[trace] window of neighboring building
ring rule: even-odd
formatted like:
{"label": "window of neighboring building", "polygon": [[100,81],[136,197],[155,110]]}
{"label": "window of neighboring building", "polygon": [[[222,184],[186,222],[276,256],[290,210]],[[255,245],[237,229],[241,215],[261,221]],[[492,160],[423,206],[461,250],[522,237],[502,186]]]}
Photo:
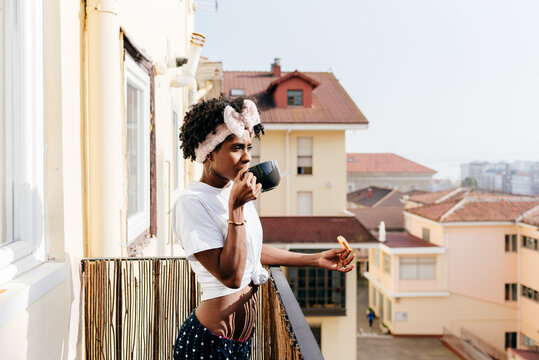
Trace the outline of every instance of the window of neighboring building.
{"label": "window of neighboring building", "polygon": [[522,334],[522,344],[531,350],[537,350],[536,347],[535,342],[533,339],[533,338],[526,336],[528,335]]}
{"label": "window of neighboring building", "polygon": [[390,274],[391,272],[391,259],[390,255],[384,252],[383,255],[383,269],[385,273]]}
{"label": "window of neighboring building", "polygon": [[517,252],[517,235],[515,234],[506,234],[505,237],[505,251],[508,252]]}
{"label": "window of neighboring building", "polygon": [[347,156],[347,161],[350,162],[355,162],[355,158],[352,156],[348,157]]}
{"label": "window of neighboring building", "polygon": [[435,257],[400,257],[399,268],[400,278],[401,280],[424,279],[435,279],[436,275],[436,261]]}
{"label": "window of neighboring building", "polygon": [[313,137],[297,137],[297,175],[309,175],[313,173]]}
{"label": "window of neighboring building", "polygon": [[521,285],[521,293],[522,297],[525,297],[533,301],[538,302],[539,302],[539,298],[538,291],[536,290],[523,285]]}
{"label": "window of neighboring building", "polygon": [[534,250],[539,250],[538,243],[538,239],[526,236],[523,236],[522,239],[522,246],[529,249]]}
{"label": "window of neighboring building", "polygon": [[386,317],[387,315],[387,319],[390,323],[392,320],[392,304],[391,300],[387,299],[387,312]]}
{"label": "window of neighboring building", "polygon": [[312,215],[313,211],[313,196],[312,192],[305,192],[301,191],[297,193],[297,215],[305,216],[309,216]]}
{"label": "window of neighboring building", "polygon": [[517,299],[517,284],[515,283],[511,283],[513,284],[505,284],[505,300],[508,301],[516,301]]}
{"label": "window of neighboring building", "polygon": [[374,286],[370,288],[372,289],[371,296],[372,296],[371,301],[373,307],[377,306],[376,305],[376,300],[377,296],[376,289]]}
{"label": "window of neighboring building", "polygon": [[345,274],[320,268],[306,267],[299,267],[297,268],[288,268],[288,273],[287,275],[290,286],[300,306],[305,314],[322,313],[341,315],[345,313]]}
{"label": "window of neighboring building", "polygon": [[242,88],[232,88],[230,91],[230,96],[245,96],[245,90]]}
{"label": "window of neighboring building", "polygon": [[380,250],[378,249],[373,249],[373,265],[378,268],[380,267]]}
{"label": "window of neighboring building", "polygon": [[0,2],[0,160],[0,284],[9,281],[46,260],[45,226],[44,161],[45,156],[44,133],[44,101],[43,12],[42,1],[29,2],[25,1],[5,0]]}
{"label": "window of neighboring building", "polygon": [[290,106],[302,106],[303,104],[303,91],[301,90],[287,90],[287,105]]}
{"label": "window of neighboring building", "polygon": [[150,137],[149,133],[150,125],[150,77],[130,56],[126,54],[124,63],[125,85],[126,121],[127,133],[127,159],[128,181],[128,241],[134,240],[150,227]]}
{"label": "window of neighboring building", "polygon": [[517,342],[517,333],[515,332],[506,332],[505,335],[505,348],[516,348]]}
{"label": "window of neighboring building", "polygon": [[349,193],[355,191],[355,183],[347,183],[347,193]]}
{"label": "window of neighboring building", "polygon": [[430,242],[430,229],[426,228],[422,228],[422,238],[425,242],[426,241]]}

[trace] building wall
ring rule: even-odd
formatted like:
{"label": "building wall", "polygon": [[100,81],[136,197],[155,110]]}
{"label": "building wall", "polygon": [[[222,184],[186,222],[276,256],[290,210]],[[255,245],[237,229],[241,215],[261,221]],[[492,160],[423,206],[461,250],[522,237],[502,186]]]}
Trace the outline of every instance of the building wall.
{"label": "building wall", "polygon": [[[86,131],[87,107],[87,92],[86,32],[84,2],[60,0],[46,1],[44,8],[45,96],[45,196],[46,217],[45,227],[50,263],[64,264],[58,285],[40,295],[35,295],[52,283],[49,278],[42,279],[47,263],[22,275],[26,280],[7,283],[7,292],[0,295],[0,311],[10,306],[13,298],[21,299],[23,311],[10,312],[9,320],[0,318],[0,346],[3,359],[68,359],[83,358],[80,289],[80,260],[87,255],[88,247],[85,224],[88,215],[85,203],[87,179],[85,178],[88,135]],[[187,48],[187,35],[193,28],[193,14],[188,10],[192,1],[162,0],[157,7],[156,2],[123,0],[118,3],[119,26],[124,29],[132,41],[154,61],[164,60],[168,38],[175,53],[184,55]],[[184,94],[170,89],[165,78],[156,78],[155,89],[158,196],[158,239],[151,243],[148,252],[163,255],[170,254],[169,246],[165,246],[168,236],[168,175],[166,162],[172,160],[171,125],[171,103],[173,97],[177,97],[181,107],[185,107]],[[29,288],[27,295],[14,291],[21,286]],[[118,255],[122,251],[118,245]],[[114,191],[125,191],[121,188]]]}
{"label": "building wall", "polygon": [[357,295],[357,267],[353,270],[346,274],[346,316],[307,316],[306,319],[310,325],[319,325],[321,328],[321,350],[326,360],[335,360],[355,358],[357,353],[357,303],[356,299]]}
{"label": "building wall", "polygon": [[453,227],[447,228],[447,245],[449,290],[453,292],[490,302],[516,308],[516,301],[505,302],[505,283],[517,283],[517,252],[505,252],[504,241],[505,234],[515,234],[517,228],[513,225],[491,226],[477,226]]}
{"label": "building wall", "polygon": [[[539,346],[539,301],[533,301],[523,295],[519,288],[520,300],[520,332],[528,337],[532,338],[537,346]],[[520,278],[521,284],[533,289],[539,291],[539,259],[539,251],[520,246]],[[527,226],[519,226],[520,230],[520,235],[530,237],[539,240],[539,229]],[[519,246],[523,245],[521,240]]]}
{"label": "building wall", "polygon": [[371,186],[376,186],[392,188],[396,188],[400,191],[421,190],[428,191],[432,191],[432,175],[429,174],[425,175],[413,173],[408,174],[406,173],[347,173],[347,182],[349,187],[349,191],[353,191]]}
{"label": "building wall", "polygon": [[[346,205],[345,131],[300,131],[294,130],[289,133],[289,158],[287,163],[286,154],[286,131],[268,130],[260,142],[260,161],[277,160],[282,176],[280,185],[270,192],[261,195],[260,206],[260,216],[271,216],[296,215],[297,211],[297,191],[313,191],[313,215],[317,216],[332,215],[342,215]],[[313,137],[313,175],[297,175],[297,137]]]}

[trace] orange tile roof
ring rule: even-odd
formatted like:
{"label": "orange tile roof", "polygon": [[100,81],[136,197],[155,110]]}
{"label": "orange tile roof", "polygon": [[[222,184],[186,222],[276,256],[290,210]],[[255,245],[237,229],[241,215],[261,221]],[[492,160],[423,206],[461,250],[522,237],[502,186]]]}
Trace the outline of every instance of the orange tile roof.
{"label": "orange tile roof", "polygon": [[539,360],[539,351],[533,350],[527,350],[510,348],[509,347],[508,351],[513,353],[518,356],[517,357],[516,359],[521,360]]}
{"label": "orange tile roof", "polygon": [[531,197],[523,195],[519,195],[503,193],[497,193],[478,190],[474,190],[467,188],[456,188],[442,191],[411,195],[407,199],[411,201],[423,204],[434,204],[446,201],[458,201],[467,198],[500,199],[514,199],[516,200],[530,198],[535,198],[539,199],[538,197]]}
{"label": "orange tile roof", "polygon": [[526,214],[522,220],[522,222],[527,224],[539,227],[539,208],[535,209]]}
{"label": "orange tile roof", "polygon": [[[246,96],[255,98],[260,111],[262,123],[273,124],[368,124],[367,120],[353,101],[332,73],[328,72],[303,72],[302,74],[321,84],[312,91],[312,108],[303,108],[299,107],[289,108],[276,108],[272,96],[266,90],[270,84],[279,78],[273,76],[271,72],[251,71],[224,71],[224,93],[229,96],[231,88],[243,88]],[[282,72],[283,78],[290,73]]]}
{"label": "orange tile roof", "polygon": [[407,159],[392,153],[350,153],[346,155],[347,157],[347,173],[353,173],[357,172],[362,173],[413,173],[434,174],[436,171],[426,167]]}
{"label": "orange tile roof", "polygon": [[455,222],[499,222],[514,221],[518,218],[539,205],[539,200],[535,199],[524,200],[520,199],[492,198],[479,198],[467,197],[459,201],[449,201],[431,205],[426,205],[421,207],[405,210],[408,212],[414,214],[436,221],[444,223]]}
{"label": "orange tile roof", "polygon": [[347,239],[349,243],[363,243],[377,241],[374,237],[355,217],[349,216],[272,216],[272,217],[260,217],[263,229],[263,241],[266,243],[333,243],[338,247],[337,238],[338,235],[342,235]]}
{"label": "orange tile roof", "polygon": [[[412,235],[407,232],[386,232],[386,240],[383,244],[391,248],[401,248],[424,247],[439,247],[434,244]],[[375,237],[379,238],[378,233]]]}

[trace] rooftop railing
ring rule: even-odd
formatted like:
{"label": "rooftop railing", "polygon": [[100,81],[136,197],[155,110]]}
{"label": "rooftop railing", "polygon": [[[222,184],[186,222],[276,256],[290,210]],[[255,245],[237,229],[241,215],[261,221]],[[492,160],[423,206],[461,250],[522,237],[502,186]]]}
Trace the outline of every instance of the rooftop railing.
{"label": "rooftop railing", "polygon": [[[183,321],[200,302],[200,290],[194,274],[185,258],[96,258],[82,260],[84,332],[84,347],[86,359],[172,359],[173,349],[178,331]],[[321,352],[281,269],[277,267],[272,267],[270,281],[258,289],[262,293],[258,298],[258,310],[252,347],[252,360],[278,359],[297,359],[316,360],[323,359]]]}

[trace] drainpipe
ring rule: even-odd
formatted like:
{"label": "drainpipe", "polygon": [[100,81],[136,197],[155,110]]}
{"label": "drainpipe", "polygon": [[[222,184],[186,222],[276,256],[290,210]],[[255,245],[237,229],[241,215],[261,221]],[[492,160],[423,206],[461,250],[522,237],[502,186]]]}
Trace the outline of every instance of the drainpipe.
{"label": "drainpipe", "polygon": [[286,133],[286,172],[287,176],[286,177],[286,215],[289,216],[290,214],[290,179],[291,175],[290,166],[290,137],[291,129],[288,129]]}
{"label": "drainpipe", "polygon": [[118,256],[122,253],[119,245],[124,236],[121,224],[126,223],[121,214],[126,214],[124,194],[123,174],[122,91],[123,87],[121,73],[122,65],[119,21],[118,16],[118,0],[88,0],[86,4],[88,49],[87,53],[88,73],[88,142],[89,154],[88,158],[89,194],[88,199],[89,203],[89,257]]}
{"label": "drainpipe", "polygon": [[204,46],[205,36],[201,34],[193,32],[191,35],[190,44],[188,52],[188,60],[181,73],[176,75],[172,78],[171,87],[188,87],[189,91],[189,105],[192,105],[197,102],[197,85],[195,77],[201,54],[202,48]]}

